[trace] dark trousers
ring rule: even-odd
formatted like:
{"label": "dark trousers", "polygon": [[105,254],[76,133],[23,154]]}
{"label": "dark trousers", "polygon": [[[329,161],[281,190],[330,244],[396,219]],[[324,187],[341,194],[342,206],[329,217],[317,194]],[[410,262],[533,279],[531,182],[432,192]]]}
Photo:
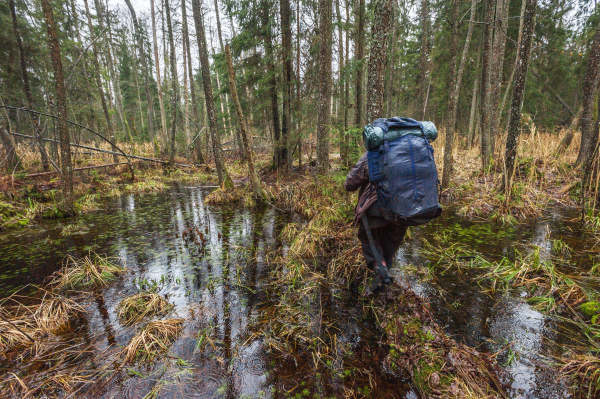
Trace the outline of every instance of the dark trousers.
{"label": "dark trousers", "polygon": [[[398,223],[390,222],[381,216],[377,215],[378,211],[370,212],[370,208],[366,213],[372,234],[375,247],[379,254],[390,268],[393,262],[396,252],[401,244],[407,230],[406,226]],[[370,245],[366,231],[362,222],[359,225],[358,237],[362,245],[362,251],[369,269],[373,270],[376,263],[376,260]]]}

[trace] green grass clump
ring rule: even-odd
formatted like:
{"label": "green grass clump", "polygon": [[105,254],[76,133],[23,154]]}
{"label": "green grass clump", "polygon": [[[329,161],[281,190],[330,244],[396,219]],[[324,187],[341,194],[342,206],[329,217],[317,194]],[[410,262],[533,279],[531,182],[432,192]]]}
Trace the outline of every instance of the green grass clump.
{"label": "green grass clump", "polygon": [[111,262],[107,256],[103,257],[95,253],[80,259],[76,259],[69,255],[67,261],[63,268],[57,273],[51,284],[56,284],[58,289],[78,289],[105,286],[111,281],[115,279],[117,275],[125,271],[126,269]]}
{"label": "green grass clump", "polygon": [[168,313],[173,307],[164,297],[152,292],[143,292],[124,299],[119,303],[118,310],[118,316],[127,326],[141,321],[144,317],[149,316]]}
{"label": "green grass clump", "polygon": [[580,305],[579,309],[584,316],[592,321],[593,325],[599,322],[600,316],[600,302],[590,301]]}

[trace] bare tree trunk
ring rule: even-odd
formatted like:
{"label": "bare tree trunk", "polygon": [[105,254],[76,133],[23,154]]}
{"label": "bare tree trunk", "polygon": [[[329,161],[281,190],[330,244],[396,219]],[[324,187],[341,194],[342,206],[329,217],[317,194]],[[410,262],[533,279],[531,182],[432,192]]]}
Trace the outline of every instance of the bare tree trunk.
{"label": "bare tree trunk", "polygon": [[[25,55],[18,25],[14,0],[9,0],[9,5],[10,7],[14,33],[16,40],[20,58],[20,64],[23,86],[27,102],[30,109],[35,110],[33,98],[30,87]],[[35,129],[36,144],[39,150],[44,172],[49,170],[49,163],[43,142],[39,139],[42,131],[37,114],[30,113],[31,118]]]}
{"label": "bare tree trunk", "polygon": [[233,188],[233,183],[225,166],[223,159],[213,96],[212,84],[211,81],[207,48],[203,18],[200,7],[199,0],[192,0],[193,14],[195,23],[199,53],[205,100],[208,121],[212,142],[214,158],[220,185],[225,188]]}
{"label": "bare tree trunk", "polygon": [[356,9],[355,11],[357,20],[355,22],[356,29],[355,32],[355,57],[356,67],[355,90],[355,120],[354,124],[359,128],[365,125],[365,120],[363,104],[363,83],[364,67],[363,63],[364,53],[364,48],[365,0],[356,0]]}
{"label": "bare tree trunk", "polygon": [[491,97],[491,84],[490,80],[491,74],[492,44],[493,23],[495,2],[494,0],[486,0],[486,12],[484,36],[482,70],[480,97],[481,111],[481,145],[482,167],[485,172],[489,166],[492,159],[490,129]]}
{"label": "bare tree trunk", "polygon": [[[230,130],[230,133],[235,135],[236,137],[242,159],[244,157],[244,153],[240,135],[238,130],[233,127],[230,113],[229,104],[229,100],[228,95],[229,94],[225,93],[225,97],[224,108],[223,105],[222,96],[221,94],[222,113],[224,110],[225,114],[222,116],[227,119],[224,124],[226,129]],[[220,47],[221,53],[224,53],[224,45],[223,43],[221,27],[219,11],[218,0],[214,0],[215,12],[216,16],[218,36]],[[221,91],[220,86],[219,75],[217,71],[217,80],[218,84],[219,92]]]}
{"label": "bare tree trunk", "polygon": [[1,142],[5,152],[6,165],[9,172],[11,172],[20,165],[20,160],[16,152],[15,143],[8,126],[7,119],[0,112],[0,142]]}
{"label": "bare tree trunk", "polygon": [[49,45],[54,75],[56,95],[57,125],[60,141],[61,165],[62,174],[61,177],[63,195],[67,212],[73,213],[73,172],[70,147],[65,90],[60,49],[52,8],[48,0],[41,0],[44,17],[47,27]]}
{"label": "bare tree trunk", "polygon": [[319,0],[319,72],[318,76],[319,96],[317,107],[317,165],[319,174],[326,174],[329,169],[329,132],[331,121],[331,110],[330,106],[331,98],[332,40],[331,24],[332,22],[332,0]]}
{"label": "bare tree trunk", "polygon": [[[114,65],[112,51],[112,42],[110,38],[106,38],[106,47],[103,53],[105,56],[108,63],[109,77],[111,81],[115,98],[115,108],[123,129],[128,130],[127,122],[123,117],[121,96],[119,80]],[[104,24],[104,14],[103,7],[99,0],[94,0],[98,22],[101,31],[105,31]],[[110,35],[111,25],[107,15],[107,25],[106,30]]]}
{"label": "bare tree trunk", "polygon": [[179,88],[177,71],[175,50],[171,18],[171,12],[169,0],[165,0],[166,19],[167,25],[170,56],[171,79],[172,85],[172,111],[171,134],[170,165],[174,165],[176,131],[177,129],[177,112],[179,105]]}
{"label": "bare tree trunk", "polygon": [[423,109],[422,117],[425,118],[426,108],[426,104],[428,97],[430,81],[429,74],[430,76],[430,64],[429,60],[430,48],[430,19],[429,0],[421,0],[420,18],[422,27],[421,38],[421,49],[419,67],[419,92],[418,101],[415,108],[420,112],[420,109]]}
{"label": "bare tree trunk", "polygon": [[499,132],[499,125],[501,116],[499,113],[499,105],[502,83],[504,60],[506,40],[507,36],[509,0],[497,0],[496,7],[495,32],[493,46],[493,54],[490,79],[491,83],[491,98],[490,121],[490,137],[491,151],[494,152],[495,139],[494,138]]}
{"label": "bare tree trunk", "polygon": [[392,32],[391,21],[393,11],[392,4],[392,0],[376,0],[374,8],[372,29],[371,30],[371,47],[368,70],[367,95],[367,120],[372,121],[383,116],[383,104],[384,86],[385,70],[388,53],[388,43]]}
{"label": "bare tree trunk", "polygon": [[474,80],[472,97],[470,114],[468,136],[467,143],[469,149],[472,148],[476,131],[476,121],[480,121],[476,114],[476,112],[478,101],[478,96],[479,82],[477,72],[479,68],[481,60],[481,52],[478,48],[477,53],[476,65],[474,70],[475,72],[475,80]]}
{"label": "bare tree trunk", "polygon": [[[109,112],[104,92],[101,75],[98,50],[94,33],[88,1],[84,0],[86,12],[92,43],[93,55],[92,60],[95,70],[95,78],[105,119],[108,136],[113,143],[115,142],[114,129],[113,131],[112,121]],[[113,154],[113,161],[118,164],[118,155]],[[118,151],[113,146],[112,148],[113,152]]]}
{"label": "bare tree trunk", "polygon": [[560,157],[568,148],[570,145],[574,136],[576,130],[579,125],[583,107],[580,107],[577,112],[573,117],[572,121],[567,130],[567,132],[559,144],[554,154],[556,158]]}
{"label": "bare tree trunk", "polygon": [[279,159],[280,152],[278,151],[280,138],[280,131],[277,90],[277,79],[275,73],[274,60],[271,25],[269,14],[269,0],[261,0],[261,17],[262,31],[265,49],[266,66],[266,70],[268,77],[267,92],[271,100],[271,112],[274,150],[273,153],[273,163],[275,167],[280,164]]}
{"label": "bare tree trunk", "polygon": [[281,167],[286,167],[291,173],[291,156],[288,156],[291,126],[291,88],[292,66],[292,38],[290,25],[291,21],[290,0],[280,0],[280,14],[281,20],[282,42],[283,72],[283,94],[282,99],[283,103],[282,124],[280,146],[279,163]]}
{"label": "bare tree trunk", "polygon": [[182,19],[183,39],[185,43],[185,50],[187,53],[187,62],[188,64],[187,69],[189,77],[192,111],[191,112],[191,118],[193,129],[193,135],[192,139],[198,141],[194,141],[194,145],[197,161],[200,165],[205,163],[201,148],[201,141],[200,137],[197,137],[199,130],[199,120],[198,115],[199,111],[197,102],[191,57],[191,53],[187,15],[187,11],[186,0],[182,0]]}
{"label": "bare tree trunk", "polygon": [[[509,92],[512,86],[514,79],[515,72],[517,68],[516,61],[517,63],[517,59],[515,59],[515,64],[511,73],[511,75],[508,81],[501,105],[499,111],[500,118],[504,111],[505,106],[507,102]],[[523,25],[526,1],[522,0],[522,4],[520,18],[520,25],[518,39],[517,48],[522,39]]]}
{"label": "bare tree trunk", "polygon": [[517,68],[515,72],[515,84],[512,97],[505,156],[504,186],[507,193],[507,200],[510,195],[517,149],[517,142],[520,131],[521,123],[521,114],[531,48],[531,43],[535,26],[537,0],[526,0],[526,8],[523,23],[523,34],[521,42],[519,45],[517,57]]}
{"label": "bare tree trunk", "polygon": [[147,106],[147,119],[149,135],[152,139],[154,132],[153,113],[154,115],[153,105],[150,92],[149,83],[149,70],[146,53],[144,47],[142,32],[134,9],[131,3],[131,0],[125,0],[131,14],[133,20],[135,31],[135,35],[140,58],[141,58],[142,71],[144,82],[144,88]]}
{"label": "bare tree trunk", "polygon": [[255,196],[259,198],[263,197],[262,190],[258,176],[255,170],[251,137],[249,137],[246,120],[243,114],[241,106],[239,101],[235,79],[235,75],[233,67],[230,47],[228,43],[225,48],[225,53],[231,94],[236,111],[245,153],[245,158],[247,162],[249,171],[249,177],[252,187]]}
{"label": "bare tree trunk", "polygon": [[[458,99],[457,85],[458,81],[456,77],[457,63],[458,31],[460,0],[452,0],[451,33],[450,54],[449,91],[449,123],[446,130],[446,136],[443,163],[443,174],[441,186],[442,191],[448,187],[452,173],[453,161],[452,157],[455,125],[454,109],[457,105]],[[463,61],[467,51],[469,42],[472,24],[470,22],[465,51],[461,60],[461,67],[464,67]]]}
{"label": "bare tree trunk", "polygon": [[[183,96],[184,102],[183,104],[184,128],[186,140],[189,143],[191,139],[190,134],[190,128],[189,117],[190,113],[189,108],[188,83],[188,71],[187,52],[185,39],[182,40],[183,70],[183,77],[184,81],[183,88]],[[185,4],[182,0],[182,6],[185,6]]]}
{"label": "bare tree trunk", "polygon": [[587,64],[583,85],[583,99],[582,103],[583,109],[581,119],[581,142],[577,159],[574,165],[584,165],[590,158],[595,147],[596,141],[594,131],[593,112],[594,100],[596,96],[598,85],[598,71],[600,67],[600,28],[597,28],[591,47]]}
{"label": "bare tree trunk", "polygon": [[162,130],[162,136],[163,140],[167,140],[167,129],[165,113],[163,100],[161,83],[160,64],[160,59],[158,49],[157,33],[156,28],[155,13],[154,0],[151,0],[151,8],[152,28],[153,36],[154,52],[156,71],[157,87],[159,102],[161,120]]}
{"label": "bare tree trunk", "polygon": [[[345,75],[344,66],[344,49],[343,26],[340,9],[340,4],[341,0],[336,0],[336,14],[338,26],[339,40],[339,76],[338,78],[339,94],[341,105],[344,111],[344,116],[347,116],[347,108],[345,103],[344,88]],[[340,161],[343,166],[347,163],[348,151],[344,137],[346,136],[346,129],[345,125],[348,119],[344,119],[342,128],[340,126],[339,143]]]}
{"label": "bare tree trunk", "polygon": [[[297,0],[296,17],[296,39],[297,43],[296,54],[296,115],[297,131],[298,149],[297,147],[298,155],[298,160],[299,164],[298,169],[301,170],[302,168],[302,143],[301,124],[302,120],[301,109],[301,105],[300,98],[301,100],[300,79],[300,10],[301,0]],[[292,156],[290,153],[290,159]]]}

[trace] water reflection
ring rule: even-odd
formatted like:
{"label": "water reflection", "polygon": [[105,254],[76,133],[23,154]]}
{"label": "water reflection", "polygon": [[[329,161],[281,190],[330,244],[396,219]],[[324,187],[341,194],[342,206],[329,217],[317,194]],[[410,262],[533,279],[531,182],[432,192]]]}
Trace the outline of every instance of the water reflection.
{"label": "water reflection", "polygon": [[[87,316],[81,329],[98,354],[117,350],[128,343],[139,327],[124,328],[116,316],[118,301],[144,288],[153,287],[175,305],[172,316],[186,319],[183,335],[170,347],[170,361],[131,367],[136,373],[125,371],[107,383],[95,384],[88,393],[94,397],[141,398],[155,390],[161,398],[190,398],[221,397],[225,398],[281,396],[281,390],[299,387],[298,371],[311,370],[311,363],[278,365],[254,332],[261,310],[269,300],[266,295],[268,266],[265,260],[267,252],[282,245],[277,238],[284,224],[295,216],[281,214],[269,206],[253,210],[234,207],[207,207],[203,202],[206,191],[200,188],[177,186],[159,194],[122,196],[107,202],[102,210],[78,218],[76,234],[62,235],[63,229],[69,222],[49,221],[41,228],[0,235],[0,292],[5,295],[29,283],[41,285],[50,274],[60,268],[65,254],[81,258],[91,251],[120,258],[128,269],[127,274],[89,299]],[[500,294],[486,295],[475,285],[473,272],[450,270],[428,282],[395,266],[393,273],[410,284],[414,290],[431,301],[438,319],[449,333],[469,345],[493,353],[508,345],[520,355],[506,366],[513,396],[540,398],[563,397],[567,389],[555,381],[551,372],[540,366],[540,355],[561,354],[562,347],[548,342],[564,339],[557,331],[562,327],[517,298]],[[570,217],[554,213],[546,220],[515,228],[501,228],[465,220],[447,210],[443,218],[427,226],[413,231],[414,239],[399,249],[396,266],[409,264],[426,267],[420,251],[422,242],[443,230],[453,240],[463,242],[490,259],[497,259],[511,252],[516,242],[534,243],[549,253],[553,239],[559,236],[573,248],[577,260],[587,259],[589,249],[573,227],[562,222]],[[363,320],[362,307],[345,291],[333,293],[325,290],[321,298],[325,316],[337,321],[340,346],[350,348],[356,358],[341,361],[357,362],[370,369],[377,384],[373,396],[414,398],[415,394],[381,368],[381,359],[364,349],[379,340],[379,333]],[[339,381],[322,382],[324,392],[332,396],[340,395],[344,388]],[[497,359],[507,364],[508,357],[504,351]]]}

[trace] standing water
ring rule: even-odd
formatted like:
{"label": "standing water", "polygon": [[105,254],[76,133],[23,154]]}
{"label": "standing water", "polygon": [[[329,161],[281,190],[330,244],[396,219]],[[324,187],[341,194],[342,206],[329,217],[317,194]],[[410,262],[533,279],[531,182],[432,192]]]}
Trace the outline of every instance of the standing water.
{"label": "standing water", "polygon": [[[77,394],[82,397],[111,397],[142,398],[148,396],[166,398],[312,396],[315,385],[301,379],[313,365],[305,362],[280,362],[257,332],[261,311],[270,304],[267,254],[284,245],[278,237],[285,224],[297,216],[266,206],[252,209],[208,206],[203,203],[207,189],[177,185],[158,194],[126,195],[107,201],[101,210],[70,220],[41,223],[30,229],[0,235],[0,293],[3,298],[18,290],[24,294],[45,283],[50,275],[61,268],[66,255],[81,258],[92,252],[118,258],[128,272],[105,288],[94,292],[85,303],[87,312],[76,329],[62,337],[68,343],[76,333],[92,346],[94,367],[107,371],[110,378],[98,378]],[[523,300],[519,291],[509,293],[487,293],[476,282],[480,272],[467,268],[436,270],[423,252],[425,240],[460,242],[491,261],[509,255],[516,244],[532,243],[550,252],[552,238],[562,237],[577,255],[574,263],[582,268],[588,262],[592,243],[581,237],[576,224],[568,221],[575,215],[559,212],[549,214],[546,219],[510,228],[502,228],[461,218],[451,210],[446,210],[443,217],[427,226],[413,230],[413,239],[402,246],[392,272],[431,303],[440,324],[456,339],[487,353],[497,353],[511,397],[544,398],[568,398],[568,388],[546,364],[545,360],[562,354],[573,337],[568,326],[537,311]],[[122,299],[146,289],[154,289],[175,306],[170,316],[186,319],[183,332],[171,347],[165,359],[149,364],[126,367],[115,373],[108,372],[120,368],[110,358],[129,342],[140,326],[125,327],[117,318],[117,306]],[[409,382],[401,380],[383,367],[381,356],[368,354],[368,348],[377,348],[381,335],[363,315],[360,303],[347,295],[332,295],[326,314],[349,322],[338,338],[351,345],[353,359],[345,359],[349,364],[359,362],[370,371],[368,376],[356,378],[366,396],[416,398]],[[342,396],[347,381],[340,378],[318,382],[319,392],[327,396]],[[189,240],[187,232],[194,230],[202,240]],[[3,374],[11,371],[0,367]]]}

